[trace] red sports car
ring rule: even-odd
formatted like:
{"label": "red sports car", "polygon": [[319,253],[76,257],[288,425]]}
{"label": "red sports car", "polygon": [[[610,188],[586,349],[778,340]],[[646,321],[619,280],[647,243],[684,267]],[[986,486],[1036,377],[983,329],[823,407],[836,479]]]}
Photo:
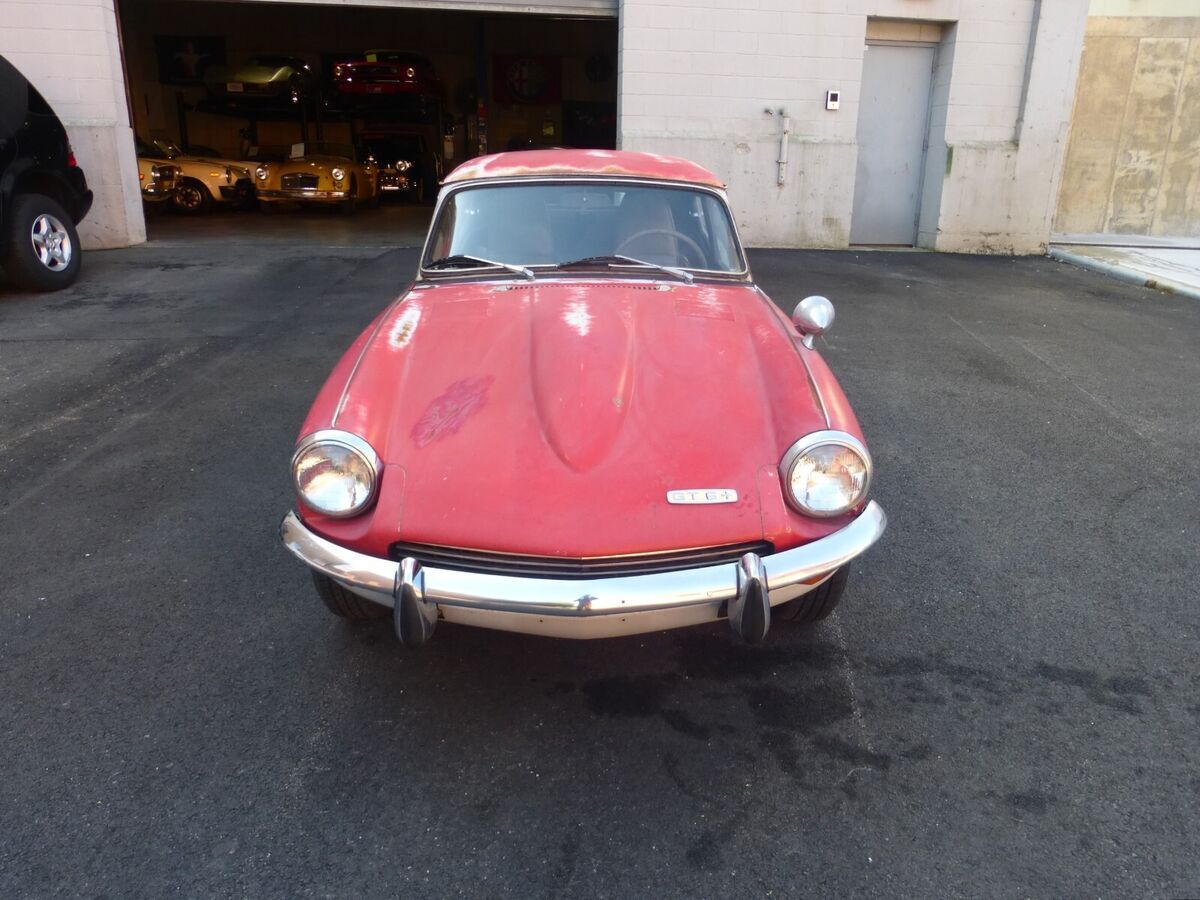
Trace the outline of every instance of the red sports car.
{"label": "red sports car", "polygon": [[589,638],[649,632],[726,618],[742,640],[761,641],[773,619],[812,623],[830,614],[846,587],[849,563],[881,537],[887,518],[868,496],[873,464],[848,401],[812,343],[833,321],[832,305],[820,296],[800,301],[790,321],[752,280],[720,180],[689,161],[650,154],[591,150],[537,150],[482,157],[457,168],[444,183],[415,282],[364,331],[334,368],[303,425],[291,466],[298,506],[281,522],[282,541],[312,571],[318,592],[332,612],[349,620],[391,615],[400,640],[412,647],[428,641],[438,621],[551,636]]}
{"label": "red sports car", "polygon": [[333,78],[336,89],[339,93],[358,97],[412,95],[432,100],[440,97],[442,89],[431,62],[419,54],[393,50],[368,50],[361,59],[336,63],[333,67]]}

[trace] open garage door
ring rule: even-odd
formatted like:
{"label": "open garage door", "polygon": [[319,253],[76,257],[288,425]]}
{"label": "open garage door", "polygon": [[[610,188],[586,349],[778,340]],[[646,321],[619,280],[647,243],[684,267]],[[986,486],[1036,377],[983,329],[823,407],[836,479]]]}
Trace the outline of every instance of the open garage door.
{"label": "open garage door", "polygon": [[357,241],[364,235],[385,246],[415,245],[422,240],[441,177],[461,162],[484,153],[552,146],[613,148],[616,140],[617,32],[615,3],[604,0],[561,0],[555,4],[415,3],[394,6],[305,3],[121,0],[119,9],[128,86],[151,238],[210,240],[245,232],[260,241]]}

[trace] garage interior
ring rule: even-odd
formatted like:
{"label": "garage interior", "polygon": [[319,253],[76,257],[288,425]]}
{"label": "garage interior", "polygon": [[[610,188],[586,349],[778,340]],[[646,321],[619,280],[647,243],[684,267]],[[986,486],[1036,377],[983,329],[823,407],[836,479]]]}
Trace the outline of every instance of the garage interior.
{"label": "garage interior", "polygon": [[[442,174],[473,156],[509,149],[562,146],[611,149],[615,146],[617,93],[617,25],[616,18],[560,17],[523,13],[484,13],[415,8],[240,2],[121,0],[119,7],[126,80],[134,129],[143,140],[167,139],[184,147],[207,148],[230,160],[249,160],[264,149],[318,141],[363,145],[364,136],[395,135],[418,136]],[[376,208],[341,217],[326,208],[304,206],[270,218],[252,210],[221,210],[204,216],[156,215],[147,218],[149,239],[225,239],[231,232],[253,234],[256,240],[323,237],[334,244],[369,234],[374,242],[410,245],[423,239],[435,191],[431,189],[421,198],[388,198]],[[429,59],[437,82],[438,102],[417,108],[376,98],[350,105],[341,101],[330,76],[334,65],[378,48],[414,53]],[[226,107],[204,83],[205,68],[220,66],[236,67],[254,56],[298,57],[312,68],[315,97],[294,107],[255,111]]]}

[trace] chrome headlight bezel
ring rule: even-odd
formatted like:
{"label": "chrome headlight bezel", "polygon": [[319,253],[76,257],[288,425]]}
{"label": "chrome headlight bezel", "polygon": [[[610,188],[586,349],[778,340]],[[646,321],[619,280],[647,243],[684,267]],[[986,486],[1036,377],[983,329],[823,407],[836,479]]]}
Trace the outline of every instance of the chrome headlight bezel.
{"label": "chrome headlight bezel", "polygon": [[[869,495],[873,473],[873,462],[869,452],[861,440],[848,433],[835,430],[823,430],[806,435],[794,443],[785,454],[779,466],[782,490],[786,501],[793,509],[806,516],[818,518],[835,518],[843,515],[865,503]],[[857,455],[864,464],[865,476],[861,490],[851,502],[836,510],[822,510],[809,508],[796,497],[792,489],[792,474],[795,467],[806,454],[821,446],[833,446],[848,449]]]}
{"label": "chrome headlight bezel", "polygon": [[255,174],[258,180],[264,181],[268,179],[269,171],[265,166],[260,165],[255,168]]}
{"label": "chrome headlight bezel", "polygon": [[[376,452],[366,440],[352,433],[336,429],[326,429],[309,434],[300,440],[292,456],[290,469],[293,488],[300,502],[308,509],[318,514],[332,518],[348,518],[357,516],[371,507],[378,495],[382,463]],[[322,446],[335,447],[352,452],[365,464],[370,474],[370,485],[365,498],[351,508],[343,510],[332,510],[320,507],[311,501],[300,484],[297,467],[301,459]]]}
{"label": "chrome headlight bezel", "polygon": [[338,167],[336,167],[331,170],[331,176],[335,182],[341,182],[345,180],[346,174],[345,169]]}

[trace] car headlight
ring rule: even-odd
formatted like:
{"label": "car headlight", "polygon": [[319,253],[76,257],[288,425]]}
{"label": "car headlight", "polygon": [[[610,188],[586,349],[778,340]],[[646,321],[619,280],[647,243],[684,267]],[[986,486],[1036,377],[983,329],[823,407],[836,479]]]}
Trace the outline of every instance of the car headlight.
{"label": "car headlight", "polygon": [[260,180],[266,180],[268,176],[268,171],[265,167],[260,165],[256,167],[255,172],[256,177]]}
{"label": "car headlight", "polygon": [[345,171],[341,168],[333,168],[331,172],[333,180],[339,182],[345,179]]}
{"label": "car headlight", "polygon": [[779,467],[785,497],[792,506],[803,514],[816,517],[831,517],[844,514],[865,500],[871,479],[872,465],[870,455],[861,441],[849,434],[837,431],[820,431],[808,435],[796,442],[785,455]]}
{"label": "car headlight", "polygon": [[398,160],[395,167],[398,172],[405,172],[412,168],[413,164],[411,161],[405,160]]}
{"label": "car headlight", "polygon": [[298,495],[304,504],[316,512],[333,517],[347,517],[362,513],[375,497],[381,466],[380,460],[371,446],[361,438],[345,431],[325,430],[304,437],[294,455],[292,462],[292,478]]}

